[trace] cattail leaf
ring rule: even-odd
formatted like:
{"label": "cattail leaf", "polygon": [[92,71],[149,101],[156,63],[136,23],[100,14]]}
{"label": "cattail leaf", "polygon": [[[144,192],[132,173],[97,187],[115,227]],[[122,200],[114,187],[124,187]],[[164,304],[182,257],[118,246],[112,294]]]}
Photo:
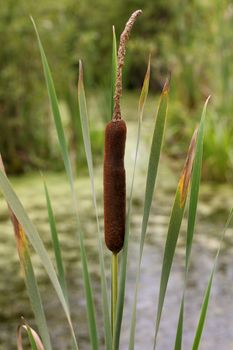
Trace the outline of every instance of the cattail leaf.
{"label": "cattail leaf", "polygon": [[206,289],[202,306],[199,320],[195,335],[194,342],[192,348],[192,350],[198,350],[201,338],[202,333],[204,326],[206,316],[209,302],[210,295],[212,284],[213,279],[214,271],[212,271],[209,280],[208,285]]}
{"label": "cattail leaf", "polygon": [[232,220],[233,216],[233,209],[231,209],[231,211],[229,215],[225,226],[222,235],[220,242],[219,247],[216,254],[214,264],[210,275],[209,280],[205,293],[202,305],[199,319],[198,324],[196,331],[192,348],[192,350],[198,350],[199,348],[201,338],[206,318],[211,290],[212,286],[213,278],[215,273],[218,257],[220,253],[222,243],[224,239],[227,229],[229,226]]}
{"label": "cattail leaf", "polygon": [[21,226],[14,216],[15,227],[17,238],[17,243],[18,251],[21,267],[23,271],[25,283],[27,290],[28,295],[38,328],[44,343],[46,349],[52,349],[50,339],[48,328],[45,316],[40,294],[37,283],[35,275],[30,256],[29,248],[25,234]]}
{"label": "cattail leaf", "polygon": [[187,156],[184,167],[181,174],[177,189],[169,223],[167,236],[165,245],[163,261],[160,282],[159,297],[158,302],[156,322],[155,330],[154,347],[155,348],[162,312],[168,282],[172,265],[177,241],[179,233],[184,212],[185,204],[187,196],[191,175],[194,158],[196,141],[197,133],[196,129],[191,140]]}
{"label": "cattail leaf", "polygon": [[80,60],[79,71],[78,94],[80,117],[85,150],[91,184],[92,196],[95,210],[97,226],[98,236],[98,241],[99,257],[100,265],[101,287],[102,302],[104,323],[105,335],[106,349],[112,350],[112,342],[111,329],[109,309],[107,287],[104,260],[101,231],[100,228],[98,210],[96,196],[94,181],[93,159],[92,158],[91,144],[89,127],[86,101],[84,85],[83,78],[83,70],[81,61]]}
{"label": "cattail leaf", "polygon": [[184,288],[181,303],[179,316],[176,335],[175,345],[174,350],[181,350],[182,346],[182,336],[183,324],[184,302],[186,285],[186,281],[188,273],[189,264],[194,232],[199,191],[201,174],[202,160],[203,150],[204,130],[206,114],[206,110],[208,102],[210,97],[209,96],[204,105],[201,118],[200,124],[198,129],[198,133],[196,146],[195,155],[191,180],[191,184],[189,204],[188,221],[187,231],[186,250],[185,274],[184,283]]}
{"label": "cattail leaf", "polygon": [[150,74],[151,60],[151,56],[149,55],[148,63],[147,68],[147,70],[145,75],[143,84],[139,100],[138,109],[139,121],[141,124],[144,109],[148,93],[149,88]]}
{"label": "cattail leaf", "polygon": [[[149,86],[150,72],[150,55],[149,57],[148,64],[146,73],[139,101],[138,112],[139,117],[138,122],[138,134],[137,141],[136,152],[138,152],[141,129],[142,118],[145,104],[147,98]],[[136,313],[137,301],[138,287],[138,283],[137,281],[139,277],[138,275],[136,281],[134,299],[132,313],[130,330],[130,334],[129,349],[134,349],[135,330],[136,324]],[[134,163],[134,170],[133,174],[135,174],[136,167],[136,163]],[[131,196],[132,198],[132,193]],[[139,271],[138,274],[139,276]]]}
{"label": "cattail leaf", "polygon": [[57,231],[56,223],[50,198],[49,192],[44,178],[44,187],[46,199],[47,208],[50,227],[51,234],[56,263],[59,281],[65,297],[66,299],[67,305],[69,305],[68,298],[67,286],[65,277],[65,273],[63,263],[61,251],[60,244]]}
{"label": "cattail leaf", "polygon": [[32,22],[35,30],[38,42],[44,73],[48,93],[51,107],[54,118],[54,120],[59,141],[59,143],[67,175],[73,187],[73,180],[71,164],[69,158],[68,154],[68,150],[61,118],[60,112],[58,104],[58,101],[54,85],[50,69],[47,60],[42,44],[40,38],[36,25],[32,17],[31,18]]}
{"label": "cattail leaf", "polygon": [[174,350],[181,350],[182,348],[182,344],[183,326],[184,308],[184,294],[183,292],[180,309],[178,323],[177,327],[175,343]]}
{"label": "cattail leaf", "polygon": [[[22,228],[31,244],[39,256],[44,267],[61,303],[69,324],[73,336],[75,340],[74,332],[67,304],[62,290],[55,271],[52,263],[41,239],[36,228],[32,223],[27,214],[11,185],[4,173],[0,170],[0,189],[11,209],[15,215]],[[78,349],[77,344],[75,349]],[[42,336],[43,342],[44,340]]]}
{"label": "cattail leaf", "polygon": [[115,30],[115,26],[113,26],[112,29],[112,65],[111,84],[111,110],[110,119],[112,118],[114,107],[114,97],[116,81],[117,73],[117,47]]}
{"label": "cattail leaf", "polygon": [[[41,298],[33,268],[30,256],[28,241],[23,228],[19,222],[12,209],[10,201],[7,200],[7,202],[11,219],[14,228],[17,247],[20,263],[21,267],[23,271],[25,283],[30,301],[37,325],[45,346],[48,350],[52,349],[51,346],[50,338],[46,320],[42,303]],[[0,175],[2,174],[6,177],[5,171],[2,159],[0,154]]]}
{"label": "cattail leaf", "polygon": [[59,109],[56,94],[52,77],[45,53],[35,24],[32,18],[32,21],[35,29],[38,41],[46,83],[49,96],[54,119],[61,151],[64,163],[65,168],[69,181],[74,212],[76,216],[77,230],[77,235],[79,240],[80,248],[80,253],[82,265],[82,272],[84,285],[84,289],[86,301],[87,312],[89,333],[92,346],[93,350],[98,350],[98,337],[97,332],[95,312],[95,308],[89,272],[85,246],[84,243],[83,233],[81,229],[78,214],[78,207],[76,194],[74,188],[74,182],[72,169],[66,142]]}
{"label": "cattail leaf", "polygon": [[180,195],[180,206],[182,209],[185,205],[186,200],[192,172],[193,164],[194,160],[196,143],[197,139],[197,135],[198,129],[196,128],[193,134],[193,136],[191,140],[188,152],[188,154],[179,182],[178,187],[178,191]]}
{"label": "cattail leaf", "polygon": [[[37,283],[31,260],[29,251],[28,246],[24,237],[22,237],[23,241],[24,249],[21,244],[17,244],[22,248],[17,248],[21,250],[19,253],[21,266],[24,274],[25,283],[27,290],[28,295],[38,328],[44,344],[46,350],[52,349],[50,339],[48,328],[44,312],[40,294]],[[21,231],[21,235],[25,235],[24,234],[22,229],[19,224],[19,230]]]}
{"label": "cattail leaf", "polygon": [[45,349],[39,336],[34,329],[30,327],[24,319],[23,320],[24,323],[18,327],[17,332],[17,349],[19,350],[23,350],[22,339],[22,330],[26,330],[32,350],[45,350]]}
{"label": "cattail leaf", "polygon": [[[157,176],[158,167],[162,145],[164,133],[168,107],[168,102],[169,80],[167,80],[164,85],[164,86],[159,102],[156,118],[151,147],[148,167],[147,172],[146,189],[145,194],[143,214],[141,232],[140,247],[138,264],[137,268],[136,281],[134,295],[133,307],[131,321],[130,334],[129,349],[134,349],[135,330],[136,324],[136,311],[137,303],[138,287],[139,283],[141,262],[145,238],[149,216],[153,195],[156,180]],[[141,96],[141,102],[144,99],[143,94]],[[145,87],[147,83],[146,81]]]}
{"label": "cattail leaf", "polygon": [[113,339],[113,348],[118,349],[119,347],[120,335],[122,320],[123,313],[125,292],[126,276],[128,250],[129,235],[131,214],[132,200],[133,190],[137,159],[138,155],[139,145],[141,133],[141,126],[144,109],[148,93],[149,86],[150,72],[150,57],[149,59],[147,69],[139,101],[138,112],[138,127],[136,145],[136,149],[134,163],[130,193],[128,203],[128,210],[126,220],[126,225],[124,243],[121,259],[120,274],[119,285],[117,302],[116,319],[114,334]]}
{"label": "cattail leaf", "polygon": [[188,268],[190,258],[190,254],[192,246],[193,236],[195,224],[197,207],[199,191],[200,182],[201,174],[202,161],[203,151],[204,129],[205,124],[206,110],[208,102],[210,97],[209,96],[205,103],[203,110],[199,128],[198,127],[198,132],[196,149],[191,182],[190,197],[189,203],[188,222],[187,232],[186,253],[186,271]]}
{"label": "cattail leaf", "polygon": [[152,141],[150,152],[149,162],[147,172],[146,188],[145,195],[144,204],[142,225],[141,229],[140,252],[140,261],[142,255],[145,238],[150,211],[152,202],[153,196],[157,175],[160,156],[163,140],[166,120],[168,107],[168,100],[169,82],[169,78],[165,83],[163,89],[159,102],[156,119]]}

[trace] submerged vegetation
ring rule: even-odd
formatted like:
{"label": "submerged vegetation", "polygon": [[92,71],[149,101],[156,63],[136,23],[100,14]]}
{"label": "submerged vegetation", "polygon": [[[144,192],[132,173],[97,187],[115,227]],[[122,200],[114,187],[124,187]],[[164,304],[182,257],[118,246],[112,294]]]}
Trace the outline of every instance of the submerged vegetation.
{"label": "submerged vegetation", "polygon": [[[94,168],[84,83],[84,74],[81,60],[79,66],[78,99],[80,121],[92,193],[98,239],[98,248],[99,264],[105,346],[107,350],[119,350],[125,298],[125,292],[127,277],[128,243],[133,237],[131,230],[131,216],[135,174],[138,152],[140,152],[140,141],[144,110],[147,99],[151,69],[151,61],[149,57],[148,64],[138,104],[138,124],[135,142],[135,157],[132,165],[133,173],[127,199],[127,210],[125,216],[125,179],[123,159],[124,158],[125,124],[123,134],[110,135],[111,141],[106,137],[105,152],[108,147],[108,155],[105,159],[105,225],[106,243],[113,254],[112,277],[112,308],[109,307],[109,290],[106,278],[106,269],[104,257],[103,236],[98,212],[98,204],[96,198]],[[11,218],[14,227],[18,253],[29,297],[37,325],[37,333],[28,324],[24,318],[17,334],[18,349],[22,349],[21,331],[26,329],[32,350],[50,350],[52,347],[49,330],[30,254],[30,244],[37,253],[54,288],[65,315],[71,336],[71,348],[75,350],[79,349],[79,337],[74,329],[62,256],[53,208],[45,178],[44,186],[55,259],[55,267],[36,228],[30,219],[6,176],[3,163],[1,161],[0,180],[0,188],[8,204]],[[188,206],[187,233],[183,286],[183,295],[180,301],[180,308],[174,350],[182,350],[182,345],[185,305],[185,294],[190,262],[195,225],[201,175],[206,112],[209,96],[204,105],[199,125],[193,132],[185,163],[179,179],[167,229],[167,235],[164,249],[157,307],[157,312],[155,316],[154,339],[153,349],[155,350],[166,293],[177,242],[187,202]],[[55,87],[48,62],[36,25],[32,19],[38,42],[49,99],[62,157],[70,189],[72,209],[76,219],[77,237],[79,242],[89,335],[90,348],[97,350],[101,347],[99,340],[99,332],[96,319],[96,310],[83,230],[79,215],[79,206],[74,186],[74,177]],[[137,304],[143,252],[153,198],[156,187],[157,177],[166,126],[168,110],[170,78],[164,84],[157,107],[147,172],[138,256],[135,262],[136,277],[130,326],[128,348],[131,350],[135,349],[135,335],[137,319]],[[111,131],[115,132],[115,125],[122,122],[119,101],[121,93],[121,49],[125,56],[125,47],[120,44],[117,58],[115,33],[113,30],[112,77],[110,105],[113,112],[113,120],[109,123]],[[221,237],[203,300],[193,342],[192,350],[198,350],[207,313],[213,278],[222,241],[233,215],[231,210]],[[120,268],[118,273],[116,253],[120,255]],[[120,243],[116,241],[116,233],[120,233]],[[115,199],[121,200],[116,207]],[[112,95],[116,84],[116,95]],[[120,88],[118,79],[120,75]],[[110,157],[113,153],[115,157]]]}

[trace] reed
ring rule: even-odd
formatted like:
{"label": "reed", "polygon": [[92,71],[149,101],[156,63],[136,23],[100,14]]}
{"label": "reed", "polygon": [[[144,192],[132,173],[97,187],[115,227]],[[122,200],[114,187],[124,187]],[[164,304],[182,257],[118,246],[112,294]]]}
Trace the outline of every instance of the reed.
{"label": "reed", "polygon": [[[134,182],[144,111],[149,88],[150,70],[150,57],[138,103],[138,126],[135,144],[135,158],[133,164],[133,174],[127,202],[124,160],[126,133],[126,124],[122,118],[120,104],[120,99],[122,92],[122,71],[125,54],[125,46],[134,22],[141,13],[140,9],[131,15],[121,36],[117,55],[115,33],[113,29],[111,104],[112,120],[106,125],[104,152],[104,220],[105,242],[112,255],[112,270],[111,297],[106,277],[104,256],[103,237],[98,212],[98,206],[95,190],[95,181],[87,106],[84,85],[84,74],[81,60],[79,67],[78,98],[82,132],[92,193],[93,205],[96,217],[96,230],[98,234],[98,246],[102,307],[105,341],[105,350],[120,350],[121,328],[125,302],[125,292],[127,276],[128,247],[131,236],[131,217]],[[17,345],[19,350],[23,350],[22,339],[22,330],[26,330],[32,350],[51,350],[52,346],[46,318],[30,255],[29,242],[38,255],[53,286],[63,309],[70,330],[72,350],[79,350],[79,333],[75,333],[70,310],[69,293],[56,223],[48,188],[44,180],[45,195],[56,264],[55,268],[36,228],[28,216],[23,206],[5,174],[3,163],[0,158],[0,189],[9,207],[10,216],[13,224],[21,268],[24,273],[25,282],[37,325],[37,331],[33,330],[23,318],[17,333]],[[182,344],[185,304],[186,283],[189,270],[196,217],[202,164],[204,132],[207,106],[209,98],[204,106],[200,122],[192,137],[186,160],[177,187],[167,230],[162,265],[160,284],[156,287],[159,291],[155,321],[155,326],[151,331],[154,336],[154,341],[150,348],[156,348],[162,313],[177,243],[185,209],[188,201],[188,219],[183,288],[174,349],[181,350]],[[100,349],[99,332],[97,327],[95,305],[82,225],[80,223],[73,174],[55,88],[50,68],[36,26],[33,20],[39,47],[48,93],[61,152],[69,184],[72,201],[72,209],[76,217],[77,233],[80,249],[89,336],[91,349],[96,350]],[[142,216],[140,243],[138,249],[138,258],[135,262],[135,286],[129,334],[129,350],[135,349],[135,333],[137,318],[137,304],[142,257],[152,203],[156,190],[156,183],[162,148],[168,111],[169,89],[170,77],[164,84],[155,114],[152,141],[150,147]],[[233,211],[231,210],[222,234],[203,300],[193,342],[192,350],[198,350],[206,318],[213,279],[222,242],[226,231],[232,221]],[[118,272],[118,259],[121,263]],[[111,312],[109,305],[111,299]]]}

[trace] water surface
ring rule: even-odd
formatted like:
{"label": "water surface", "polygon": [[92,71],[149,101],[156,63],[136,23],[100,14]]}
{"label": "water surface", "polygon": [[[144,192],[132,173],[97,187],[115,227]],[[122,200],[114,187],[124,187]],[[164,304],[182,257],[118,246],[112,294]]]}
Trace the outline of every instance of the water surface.
{"label": "water surface", "polygon": [[[143,258],[138,307],[138,320],[136,332],[136,349],[152,349],[156,309],[163,251],[169,218],[176,185],[183,163],[171,164],[163,155],[149,223]],[[220,185],[202,184],[201,191],[188,285],[185,308],[184,341],[184,350],[191,348],[202,300],[219,242],[220,234],[232,203],[233,191],[228,185]],[[88,337],[79,248],[69,191],[65,175],[61,174],[47,174],[47,180],[56,217],[68,282],[72,315],[81,349],[90,349]],[[12,228],[9,220],[6,206],[1,198],[0,205],[0,231],[1,235],[0,254],[0,349],[9,350],[17,349],[15,334],[22,314],[33,326],[34,322],[19,265]],[[206,324],[200,350],[211,350],[215,349],[228,350],[233,348],[233,305],[232,301],[233,291],[233,230],[229,229],[223,245],[213,286]],[[136,266],[138,254],[146,169],[149,141],[148,134],[149,124],[145,123],[134,193],[130,244],[129,253],[125,311],[123,324],[121,350],[127,349]],[[183,283],[184,266],[186,218],[184,218],[167,292],[158,340],[157,350],[169,350],[173,348]],[[89,179],[80,175],[76,183],[81,223],[84,233],[92,280],[94,298],[96,303],[98,325],[101,343],[103,348],[103,339],[99,274],[97,247],[97,231],[91,197]],[[32,175],[12,180],[15,190],[22,201],[30,217],[36,225],[52,259],[54,260],[42,182],[39,175]],[[70,340],[69,331],[60,305],[37,256],[32,251],[32,257],[51,332],[54,349],[70,349]],[[134,145],[135,125],[129,123],[129,141],[127,147],[126,164],[128,185],[131,180]],[[102,176],[101,163],[96,170],[96,187],[101,223],[101,228],[103,221],[102,196]],[[105,248],[108,283],[109,281],[110,255]]]}

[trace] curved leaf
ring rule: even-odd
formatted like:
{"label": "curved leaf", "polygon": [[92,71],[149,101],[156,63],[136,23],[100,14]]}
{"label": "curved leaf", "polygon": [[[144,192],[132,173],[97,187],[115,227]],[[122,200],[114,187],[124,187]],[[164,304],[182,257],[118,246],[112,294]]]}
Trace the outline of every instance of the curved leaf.
{"label": "curved leaf", "polygon": [[191,182],[190,197],[189,201],[188,224],[187,230],[186,251],[186,255],[184,283],[184,288],[181,303],[179,316],[177,328],[175,345],[174,350],[181,350],[182,346],[183,319],[185,295],[186,283],[189,268],[189,264],[194,232],[196,216],[200,182],[202,162],[203,149],[204,131],[206,112],[207,105],[210,97],[209,96],[204,105],[201,118],[200,124],[198,130],[197,142],[196,146],[194,163],[193,168]]}
{"label": "curved leaf", "polygon": [[194,157],[195,147],[196,141],[197,131],[196,129],[191,140],[185,164],[182,172],[180,178],[177,189],[173,206],[170,218],[164,252],[160,283],[159,295],[157,313],[155,331],[154,346],[155,350],[160,323],[167,287],[174,256],[177,241],[180,230],[181,224],[183,217],[188,190],[191,174]]}
{"label": "curved leaf", "polygon": [[82,131],[86,156],[88,167],[89,175],[91,182],[91,187],[93,202],[95,210],[97,226],[98,236],[98,245],[100,266],[101,286],[102,305],[103,311],[104,324],[105,334],[106,348],[110,350],[112,349],[112,341],[110,320],[109,311],[106,276],[105,274],[104,257],[102,243],[102,239],[99,221],[98,211],[97,204],[94,181],[93,159],[92,158],[91,144],[89,127],[86,100],[84,87],[83,76],[83,70],[81,61],[80,60],[79,71],[78,95],[80,115]]}
{"label": "curved leaf", "polygon": [[117,308],[115,328],[113,339],[113,346],[114,350],[119,348],[120,335],[124,304],[126,278],[128,248],[131,213],[132,199],[136,166],[138,154],[139,146],[141,131],[141,126],[144,109],[148,93],[150,74],[150,60],[149,58],[147,69],[145,76],[143,85],[139,101],[138,110],[138,129],[137,134],[136,149],[134,163],[132,179],[130,193],[128,203],[128,210],[126,220],[125,237],[124,241],[124,245],[121,257],[120,273],[118,294],[117,301]]}

